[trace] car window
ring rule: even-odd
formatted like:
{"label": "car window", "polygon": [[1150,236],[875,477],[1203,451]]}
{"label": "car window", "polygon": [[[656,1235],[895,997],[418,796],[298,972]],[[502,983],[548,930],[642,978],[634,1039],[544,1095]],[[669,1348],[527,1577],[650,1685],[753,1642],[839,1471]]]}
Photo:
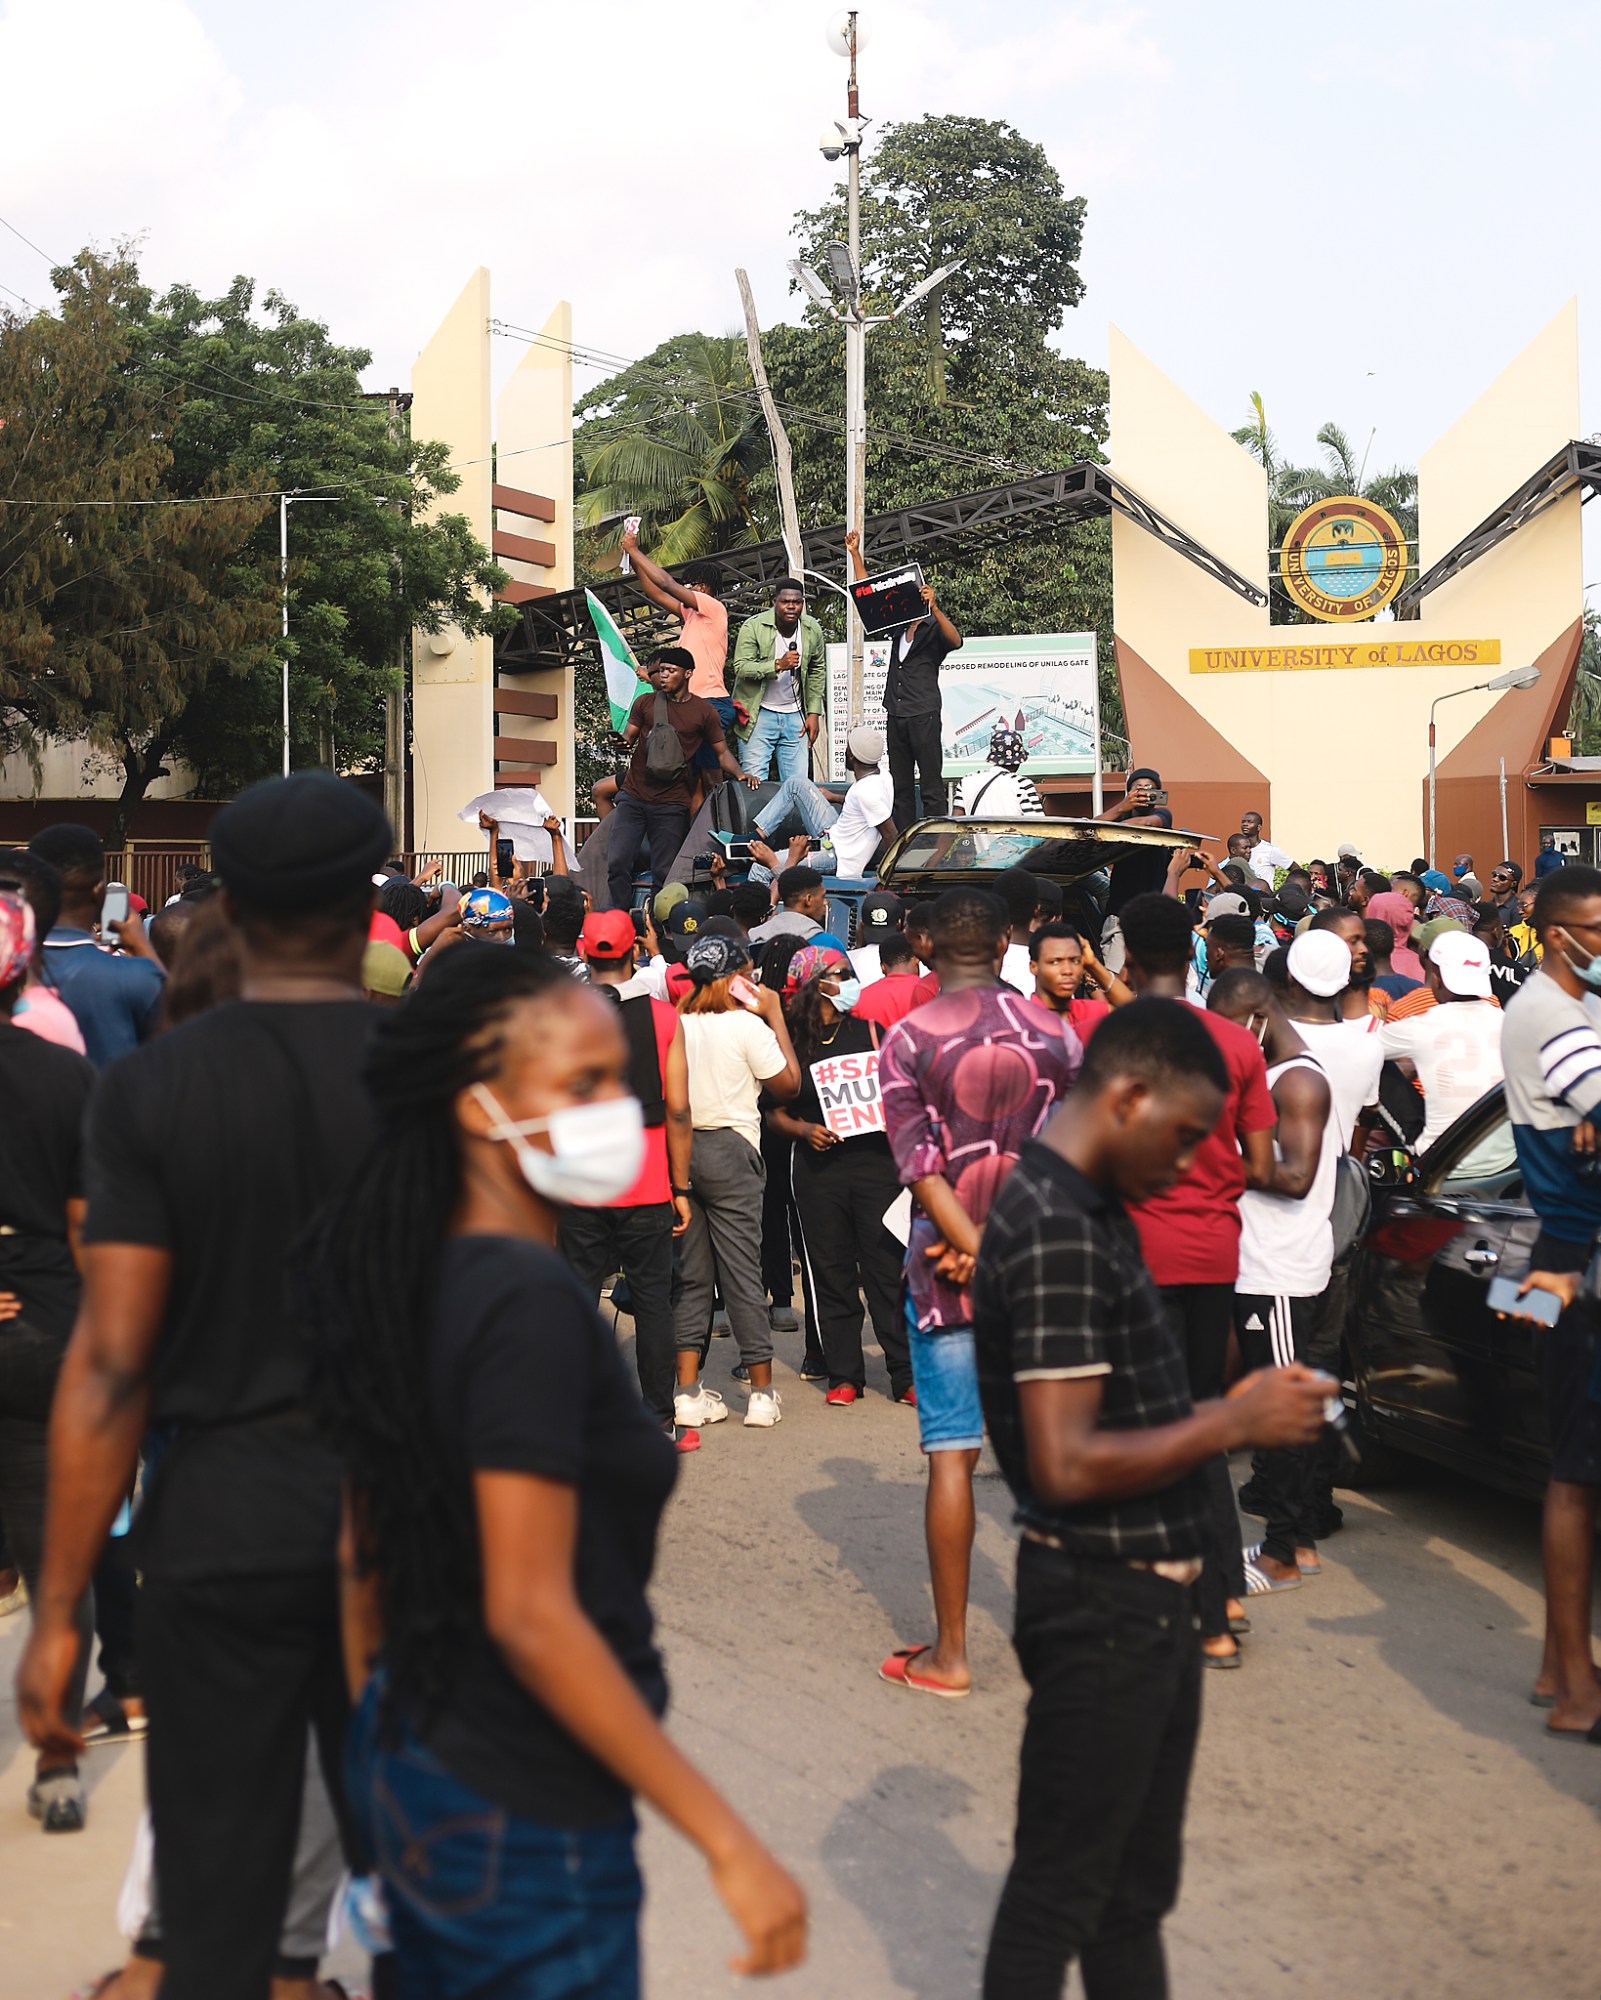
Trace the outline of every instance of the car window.
{"label": "car window", "polygon": [[1503,1109],[1486,1130],[1482,1128],[1452,1148],[1452,1156],[1436,1166],[1432,1161],[1428,1179],[1431,1192],[1446,1194],[1470,1191],[1506,1200],[1521,1198],[1523,1187],[1510,1120]]}

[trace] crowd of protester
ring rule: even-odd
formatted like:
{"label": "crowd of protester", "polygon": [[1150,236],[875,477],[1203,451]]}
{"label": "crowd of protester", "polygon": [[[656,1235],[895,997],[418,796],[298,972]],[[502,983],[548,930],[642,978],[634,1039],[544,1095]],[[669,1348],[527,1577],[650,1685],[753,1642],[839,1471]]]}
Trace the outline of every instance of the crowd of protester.
{"label": "crowd of protester", "polygon": [[[557,835],[552,870],[501,875],[492,823],[482,879],[460,887],[404,872],[381,814],[358,788],[311,774],[258,786],[216,816],[209,869],[186,870],[164,907],[102,922],[106,857],[89,828],[57,824],[0,859],[0,1066],[13,1106],[0,1140],[0,1612],[31,1608],[20,1708],[37,1755],[28,1806],[52,1834],[86,1824],[80,1759],[94,1744],[145,1737],[151,1838],[130,1867],[130,1959],[97,1990],[113,1995],[316,1994],[320,1939],[337,1904],[371,1950],[380,1991],[628,1994],[637,1988],[636,1793],[700,1848],[758,1972],[794,1963],[804,1949],[804,1897],[757,1837],[659,1728],[667,1690],[645,1589],[677,1461],[742,1428],[776,1430],[789,1371],[839,1413],[879,1390],[903,1407],[924,1451],[932,1625],[877,1665],[894,1688],[954,1701],[973,1691],[966,1637],[974,1474],[987,1435],[1019,1505],[1018,1656],[1032,1690],[1014,1852],[984,1975],[989,1996],[1055,1993],[1075,1957],[1092,1995],[1158,1993],[1203,1669],[1239,1669],[1265,1601],[1316,1579],[1341,1518],[1328,1407],[1370,1150],[1417,1156],[1505,1075],[1539,1237],[1532,1279],[1573,1304],[1548,1346],[1556,1462],[1546,1543],[1551,1624],[1535,1696],[1562,1732],[1601,1734],[1601,1689],[1589,1667],[1589,1565],[1600,1442],[1580,1278],[1601,1222],[1592,1120],[1601,1099],[1601,874],[1500,862],[1482,891],[1470,857],[1381,874],[1351,846],[1301,867],[1248,814],[1222,856],[1168,848],[1100,912],[1016,867],[931,899],[875,891],[832,931],[826,869],[772,855],[738,886],[660,888],[640,909],[591,907]],[[867,838],[890,816],[882,736],[850,741]],[[1157,773],[1142,773],[1117,818],[1162,824]],[[705,1378],[712,1339],[736,1344],[732,1399]],[[600,1303],[633,1324],[633,1380]],[[1238,1501],[1227,1454],[1257,1449]]]}

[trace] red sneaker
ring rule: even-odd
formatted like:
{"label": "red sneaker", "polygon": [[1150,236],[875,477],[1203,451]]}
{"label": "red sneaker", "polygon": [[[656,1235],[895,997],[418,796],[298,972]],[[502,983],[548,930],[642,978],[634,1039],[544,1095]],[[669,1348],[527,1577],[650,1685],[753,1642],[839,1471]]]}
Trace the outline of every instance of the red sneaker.
{"label": "red sneaker", "polygon": [[847,1407],[854,1404],[859,1398],[859,1391],[850,1383],[839,1383],[829,1389],[825,1397],[826,1404],[838,1407]]}
{"label": "red sneaker", "polygon": [[697,1451],[702,1447],[702,1439],[699,1429],[686,1428],[679,1431],[674,1441],[676,1449],[681,1453]]}
{"label": "red sneaker", "polygon": [[897,1402],[915,1407],[917,1403],[917,1398],[915,1386],[909,1386],[896,1398]]}

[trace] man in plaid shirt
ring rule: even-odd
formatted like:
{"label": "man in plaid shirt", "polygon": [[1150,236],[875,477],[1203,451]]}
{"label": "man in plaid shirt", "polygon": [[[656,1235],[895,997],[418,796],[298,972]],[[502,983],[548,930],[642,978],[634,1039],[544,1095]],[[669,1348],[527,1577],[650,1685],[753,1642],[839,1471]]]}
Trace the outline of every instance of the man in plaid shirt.
{"label": "man in plaid shirt", "polygon": [[1092,1039],[1075,1089],[1022,1155],[994,1204],[979,1253],[973,1293],[976,1354],[985,1419],[1022,1528],[1013,1641],[1031,1694],[1022,1752],[1014,1856],[991,1935],[984,2000],[1059,2000],[1070,1961],[1080,1958],[1088,2000],[1156,2000],[1168,1991],[1160,1922],[1177,1895],[1185,1798],[1199,1723],[1200,1655],[1191,1589],[1202,1563],[1205,1463],[1216,1454],[1248,1444],[1307,1445],[1319,1435],[1329,1382],[1298,1363],[1248,1376],[1227,1398],[1191,1406],[1183,1348],[1153,1288],[1125,1202],[1150,1201],[1186,1171],[1223,1109],[1228,1073],[1196,1010],[1174,999],[1143,999],[1115,1012]]}

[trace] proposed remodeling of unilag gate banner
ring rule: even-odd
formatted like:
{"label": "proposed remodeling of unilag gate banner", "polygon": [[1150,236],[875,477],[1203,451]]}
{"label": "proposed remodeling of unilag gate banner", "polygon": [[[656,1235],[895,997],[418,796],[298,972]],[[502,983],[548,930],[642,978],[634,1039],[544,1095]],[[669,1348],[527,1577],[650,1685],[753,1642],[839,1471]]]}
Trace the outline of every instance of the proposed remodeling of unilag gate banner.
{"label": "proposed remodeling of unilag gate banner", "polygon": [[825,1124],[836,1137],[844,1139],[868,1133],[883,1133],[887,1129],[880,1095],[878,1050],[814,1062],[809,1068]]}

